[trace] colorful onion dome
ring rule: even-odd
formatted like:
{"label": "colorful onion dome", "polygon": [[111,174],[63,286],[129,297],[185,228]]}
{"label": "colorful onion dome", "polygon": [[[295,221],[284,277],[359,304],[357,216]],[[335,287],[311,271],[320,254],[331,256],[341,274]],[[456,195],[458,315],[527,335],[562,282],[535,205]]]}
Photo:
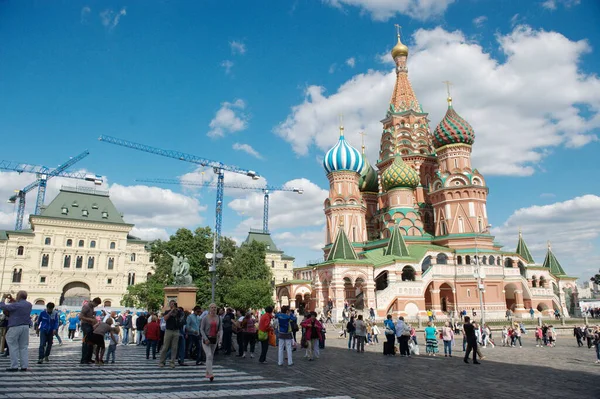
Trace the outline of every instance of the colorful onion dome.
{"label": "colorful onion dome", "polygon": [[340,127],[340,137],[338,143],[326,153],[323,162],[324,167],[327,173],[328,174],[335,171],[352,171],[360,173],[363,167],[363,158],[358,150],[346,142],[343,132],[343,127]]}
{"label": "colorful onion dome", "polygon": [[408,47],[402,43],[400,39],[400,35],[398,34],[397,36],[398,40],[397,44],[392,48],[391,54],[393,58],[394,59],[399,56],[408,56]]}
{"label": "colorful onion dome", "polygon": [[367,159],[364,153],[364,147],[363,149],[363,160],[364,164],[362,169],[360,173],[359,184],[359,190],[362,192],[372,192],[376,193],[379,191],[378,180],[378,176],[375,170],[370,164]]}
{"label": "colorful onion dome", "polygon": [[433,143],[436,148],[451,144],[456,144],[461,143],[471,145],[473,144],[475,137],[474,131],[470,124],[457,113],[452,106],[451,98],[448,98],[448,109],[445,116],[434,131]]}
{"label": "colorful onion dome", "polygon": [[382,186],[387,191],[394,188],[416,188],[420,183],[419,175],[413,168],[409,166],[403,161],[401,156],[397,154],[394,159],[393,163],[382,173]]}

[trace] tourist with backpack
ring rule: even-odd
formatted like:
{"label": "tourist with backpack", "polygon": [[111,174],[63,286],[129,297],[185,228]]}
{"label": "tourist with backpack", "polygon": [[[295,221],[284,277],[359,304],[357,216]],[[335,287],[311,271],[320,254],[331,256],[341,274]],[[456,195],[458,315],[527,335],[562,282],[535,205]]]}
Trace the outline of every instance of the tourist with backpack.
{"label": "tourist with backpack", "polygon": [[292,354],[292,348],[293,336],[290,321],[297,321],[296,316],[291,313],[289,306],[283,306],[280,313],[277,313],[276,318],[278,325],[278,336],[279,340],[278,345],[278,365],[283,366],[283,356],[284,348],[287,352],[288,366],[293,365]]}
{"label": "tourist with backpack", "polygon": [[160,356],[159,366],[164,367],[165,365],[167,354],[170,350],[170,367],[175,368],[175,359],[178,353],[179,334],[180,326],[180,318],[183,316],[177,306],[177,304],[173,299],[169,303],[170,309],[165,313],[164,318],[166,324],[165,329],[164,341]]}
{"label": "tourist with backpack", "polygon": [[46,309],[40,313],[39,317],[36,324],[36,329],[39,333],[40,338],[39,351],[39,357],[38,364],[49,361],[49,357],[51,350],[54,336],[59,326],[59,316],[54,310],[54,303],[50,302],[46,305]]}

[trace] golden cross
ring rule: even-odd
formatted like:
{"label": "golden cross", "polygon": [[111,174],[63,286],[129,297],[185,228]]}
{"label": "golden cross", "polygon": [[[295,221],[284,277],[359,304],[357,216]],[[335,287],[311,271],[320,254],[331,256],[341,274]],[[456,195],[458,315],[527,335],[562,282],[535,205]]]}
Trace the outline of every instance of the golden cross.
{"label": "golden cross", "polygon": [[361,139],[362,151],[364,155],[365,150],[364,137],[368,135],[363,131],[363,132],[358,133],[361,135]]}
{"label": "golden cross", "polygon": [[453,83],[447,80],[442,82],[442,83],[446,84],[447,88],[448,99],[449,98],[451,98],[450,91],[450,87],[452,84]]}
{"label": "golden cross", "polygon": [[398,24],[393,25],[395,26],[397,31],[397,36],[399,40],[400,38],[401,26]]}

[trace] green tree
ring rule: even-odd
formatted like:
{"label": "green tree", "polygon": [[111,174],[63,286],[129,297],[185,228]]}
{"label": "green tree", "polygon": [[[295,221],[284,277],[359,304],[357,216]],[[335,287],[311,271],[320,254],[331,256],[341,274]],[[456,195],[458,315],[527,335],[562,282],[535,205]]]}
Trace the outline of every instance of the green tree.
{"label": "green tree", "polygon": [[252,242],[243,244],[235,253],[232,259],[221,263],[221,267],[219,271],[218,293],[223,303],[229,306],[240,309],[261,308],[273,304],[271,280],[272,280],[272,272],[265,262],[266,252],[265,244],[254,241]]}
{"label": "green tree", "polygon": [[[210,227],[200,227],[193,232],[188,229],[181,228],[167,241],[157,240],[151,243],[151,253],[150,260],[154,262],[153,273],[146,282],[128,287],[128,292],[122,301],[125,306],[137,306],[153,310],[157,303],[159,309],[162,305],[164,298],[164,287],[173,284],[173,277],[171,272],[173,259],[166,253],[168,252],[174,255],[179,252],[187,257],[190,265],[190,273],[194,283],[198,288],[197,303],[207,305],[211,299],[211,285],[209,269],[209,261],[206,257],[206,253],[213,253],[213,233]],[[226,262],[234,256],[236,249],[235,243],[227,237],[222,237],[219,250],[225,257],[221,260]]]}
{"label": "green tree", "polygon": [[591,281],[595,284],[598,285],[600,285],[600,271],[599,269],[599,273],[592,277],[590,280]]}

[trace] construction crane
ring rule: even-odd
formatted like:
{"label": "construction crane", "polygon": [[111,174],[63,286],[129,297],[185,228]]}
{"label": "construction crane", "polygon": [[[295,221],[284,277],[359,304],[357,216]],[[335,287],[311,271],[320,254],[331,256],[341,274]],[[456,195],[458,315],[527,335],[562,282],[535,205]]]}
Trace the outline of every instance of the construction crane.
{"label": "construction crane", "polygon": [[100,141],[154,154],[200,165],[206,167],[210,167],[217,176],[216,210],[215,231],[214,254],[219,247],[222,224],[222,209],[224,185],[224,172],[227,171],[248,176],[257,181],[261,177],[255,171],[243,169],[236,166],[227,165],[221,162],[211,160],[197,156],[173,150],[166,150],[109,136],[103,135],[99,137]]}
{"label": "construction crane", "polygon": [[[274,186],[267,186],[263,187],[238,184],[224,184],[224,188],[232,188],[248,190],[262,191],[264,195],[263,220],[263,233],[268,233],[269,231],[268,225],[269,221],[269,196],[271,191],[281,191],[294,192],[299,194],[303,194],[303,189],[294,187]],[[173,179],[157,178],[155,179],[136,179],[136,181],[140,182],[160,184],[175,184],[187,186],[217,187],[214,182],[204,182]]]}
{"label": "construction crane", "polygon": [[37,175],[37,180],[33,182],[21,190],[17,190],[15,195],[11,196],[8,200],[9,204],[18,202],[17,216],[15,226],[17,231],[22,229],[26,202],[26,194],[37,187],[38,191],[34,213],[35,215],[39,214],[45,200],[45,196],[48,180],[54,177],[63,177],[95,182],[96,185],[101,185],[104,179],[100,176],[83,172],[66,172],[65,170],[89,155],[89,151],[86,150],[80,154],[70,159],[55,169],[50,169],[44,166],[34,165],[9,161],[0,161],[0,170],[12,171],[20,173],[32,173]]}

